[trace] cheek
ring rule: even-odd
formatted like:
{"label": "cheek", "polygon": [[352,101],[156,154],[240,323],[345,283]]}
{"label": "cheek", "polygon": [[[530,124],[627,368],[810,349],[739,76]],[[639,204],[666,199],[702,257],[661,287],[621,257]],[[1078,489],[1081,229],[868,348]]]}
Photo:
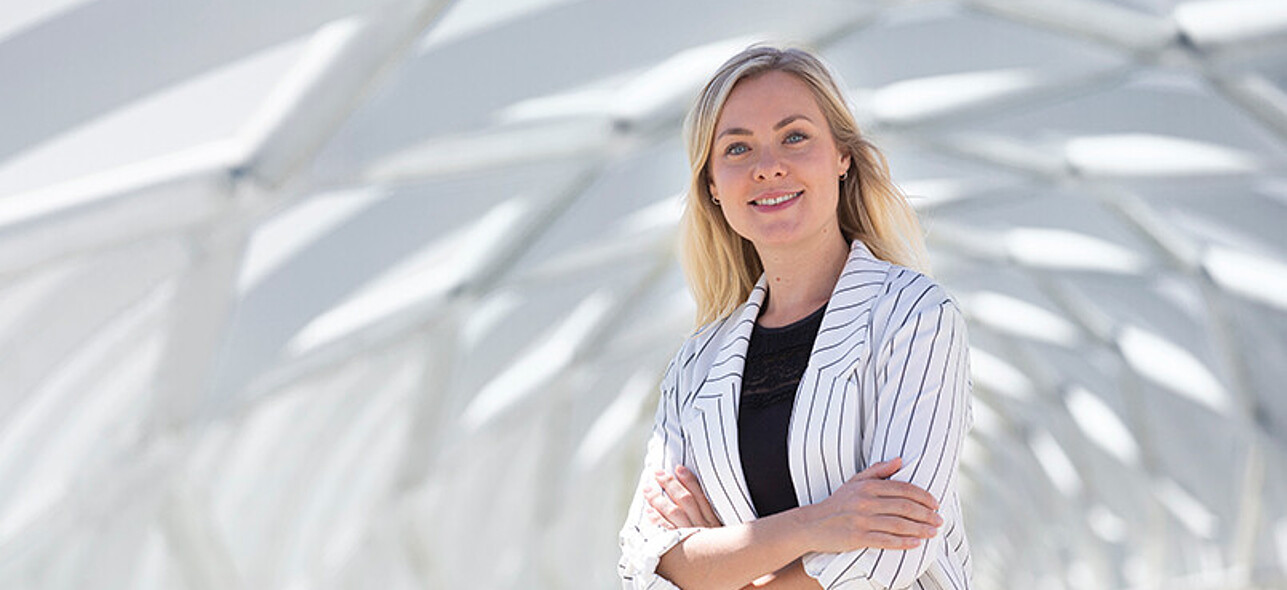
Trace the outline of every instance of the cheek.
{"label": "cheek", "polygon": [[733,178],[726,167],[715,168],[713,167],[708,175],[709,181],[708,187],[711,189],[712,194],[719,195],[730,194],[735,188]]}
{"label": "cheek", "polygon": [[745,236],[749,225],[749,219],[751,212],[735,203],[726,200],[719,208],[719,213],[730,228],[739,235]]}
{"label": "cheek", "polygon": [[714,182],[719,183],[728,176],[728,166],[720,164],[713,163],[708,166],[708,177]]}
{"label": "cheek", "polygon": [[813,149],[806,155],[808,168],[819,172],[835,170],[837,177],[839,173],[838,166],[839,157],[833,150],[819,149]]}

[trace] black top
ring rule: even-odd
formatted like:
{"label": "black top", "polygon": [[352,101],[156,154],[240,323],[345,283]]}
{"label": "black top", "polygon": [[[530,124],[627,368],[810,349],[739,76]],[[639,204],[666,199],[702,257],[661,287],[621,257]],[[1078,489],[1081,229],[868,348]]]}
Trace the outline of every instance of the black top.
{"label": "black top", "polygon": [[805,369],[826,308],[825,304],[807,317],[786,326],[771,329],[755,324],[748,347],[738,414],[738,438],[742,466],[753,504],[760,518],[796,507],[798,503],[790,473],[787,452],[787,434],[797,388]]}

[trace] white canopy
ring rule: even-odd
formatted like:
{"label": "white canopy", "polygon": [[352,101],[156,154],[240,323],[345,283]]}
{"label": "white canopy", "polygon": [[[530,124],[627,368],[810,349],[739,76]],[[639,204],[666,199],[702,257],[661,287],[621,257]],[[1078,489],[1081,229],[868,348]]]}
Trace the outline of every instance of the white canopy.
{"label": "white canopy", "polygon": [[693,308],[673,252],[687,169],[678,124],[700,83],[728,56],[756,40],[788,40],[817,47],[849,86],[855,112],[923,216],[936,277],[961,301],[971,328],[976,422],[962,467],[964,504],[979,588],[1255,588],[1287,586],[1287,176],[1287,5],[1279,0],[1035,0],[718,2],[525,0],[10,0],[0,13],[0,588],[613,588],[617,532],[636,479],[662,368],[692,326]]}

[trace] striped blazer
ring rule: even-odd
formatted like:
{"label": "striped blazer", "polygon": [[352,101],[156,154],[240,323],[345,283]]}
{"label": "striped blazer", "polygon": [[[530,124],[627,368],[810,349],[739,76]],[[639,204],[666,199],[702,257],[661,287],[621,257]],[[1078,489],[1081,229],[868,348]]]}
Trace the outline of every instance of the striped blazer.
{"label": "striped blazer", "polygon": [[[912,550],[861,549],[844,553],[809,553],[802,558],[806,572],[827,589],[915,588],[965,590],[971,587],[971,565],[957,491],[959,457],[965,434],[972,424],[968,342],[965,321],[954,299],[927,275],[875,258],[863,242],[854,241],[847,262],[833,291],[795,399],[788,432],[788,464],[800,506],[822,501],[869,464],[901,456],[904,464],[892,479],[909,482],[927,490],[939,500],[943,524],[938,534]],[[655,572],[660,556],[696,529],[667,529],[651,525],[643,515],[642,486],[653,481],[652,472],[683,464],[697,474],[715,512],[724,524],[747,522],[757,517],[747,490],[738,449],[737,420],[742,372],[751,333],[767,291],[762,276],[745,303],[726,318],[703,327],[686,341],[666,371],[643,470],[620,539],[622,554],[618,569],[625,588],[675,588]]]}

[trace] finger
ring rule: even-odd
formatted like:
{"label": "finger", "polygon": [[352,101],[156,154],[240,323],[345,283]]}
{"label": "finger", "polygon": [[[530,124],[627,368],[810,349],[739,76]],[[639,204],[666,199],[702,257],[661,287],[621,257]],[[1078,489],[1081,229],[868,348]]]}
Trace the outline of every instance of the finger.
{"label": "finger", "polygon": [[704,526],[716,526],[712,510],[701,486],[694,473],[683,465],[678,465],[675,469],[675,477],[687,491],[697,509],[697,516]]}
{"label": "finger", "polygon": [[673,475],[667,472],[662,472],[657,478],[664,491],[683,514],[685,519],[691,523],[705,521],[695,498],[688,488]]}
{"label": "finger", "polygon": [[919,546],[922,542],[920,538],[895,535],[878,532],[870,532],[865,535],[861,543],[864,546],[880,549],[903,550],[911,549]]}
{"label": "finger", "polygon": [[662,517],[668,521],[674,528],[686,528],[694,526],[682,509],[670,503],[669,507],[663,510],[658,510]]}
{"label": "finger", "polygon": [[676,475],[694,497],[707,526],[720,526],[721,523],[715,514],[709,500],[706,496],[702,487],[695,474],[689,469],[682,465],[676,466]]}
{"label": "finger", "polygon": [[939,514],[918,502],[903,498],[880,497],[877,502],[873,504],[873,514],[902,517],[920,523],[937,527],[942,526],[944,521]]}
{"label": "finger", "polygon": [[883,479],[892,476],[901,466],[901,457],[896,457],[892,459],[873,464],[857,474],[854,479]]}
{"label": "finger", "polygon": [[654,514],[660,517],[661,511],[665,509],[666,503],[670,501],[653,485],[646,485],[643,489],[643,497],[646,502],[645,508],[650,514]]}
{"label": "finger", "polygon": [[654,525],[664,528],[671,529],[677,528],[676,526],[668,521],[655,509],[652,506],[648,505],[644,507],[645,517]]}
{"label": "finger", "polygon": [[659,488],[648,484],[644,489],[644,497],[648,502],[648,506],[654,510],[659,516],[667,521],[671,528],[680,527],[690,527],[694,525],[681,508],[677,506],[671,498]]}
{"label": "finger", "polygon": [[664,504],[659,504],[658,496],[661,495],[659,489],[653,485],[644,485],[642,492],[643,497],[648,504],[655,509],[659,506],[664,506]]}
{"label": "finger", "polygon": [[866,484],[875,495],[886,497],[900,497],[912,500],[936,512],[940,507],[939,502],[926,490],[914,484],[891,480],[873,481]]}
{"label": "finger", "polygon": [[678,483],[670,473],[663,471],[659,471],[655,474],[657,485],[661,490],[659,495],[666,498],[665,504],[658,506],[659,511],[673,523],[681,527],[692,527],[696,521],[701,519],[695,505],[682,485]]}
{"label": "finger", "polygon": [[868,530],[906,537],[930,538],[936,535],[938,531],[938,527],[928,525],[897,516],[878,515],[866,519]]}

